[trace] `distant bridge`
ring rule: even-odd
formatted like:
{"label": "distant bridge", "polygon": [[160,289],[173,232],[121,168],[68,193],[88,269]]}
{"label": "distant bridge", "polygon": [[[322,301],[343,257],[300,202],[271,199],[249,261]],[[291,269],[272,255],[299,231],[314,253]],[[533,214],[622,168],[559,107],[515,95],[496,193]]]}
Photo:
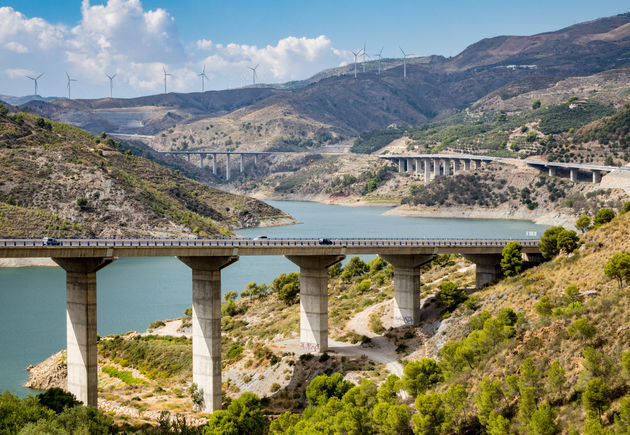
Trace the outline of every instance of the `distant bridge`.
{"label": "distant bridge", "polygon": [[[52,241],[53,245],[44,245],[41,239],[0,239],[0,258],[51,258],[66,271],[67,300],[66,304],[68,389],[87,405],[97,406],[97,320],[96,273],[120,257],[142,257],[175,256],[192,269],[192,310],[193,380],[203,392],[205,411],[212,412],[221,408],[221,270],[237,261],[240,256],[269,255],[284,256],[300,267],[300,341],[307,351],[323,352],[328,349],[328,268],[344,259],[347,254],[378,254],[394,266],[394,320],[397,325],[412,325],[420,322],[420,267],[441,253],[459,253],[476,264],[476,284],[478,288],[500,277],[501,251],[510,240],[482,239],[409,239],[402,238],[298,239],[261,239],[219,238],[215,239],[67,239]],[[517,240],[522,245],[525,260],[534,263],[541,261],[536,239]]]}
{"label": "distant bridge", "polygon": [[446,176],[453,175],[462,171],[469,171],[472,164],[476,170],[484,163],[496,161],[508,163],[525,163],[529,166],[542,170],[546,170],[549,176],[556,176],[567,175],[574,183],[585,177],[585,173],[589,173],[589,180],[595,183],[600,183],[602,173],[618,170],[625,170],[630,171],[630,167],[623,167],[576,163],[552,162],[530,159],[519,159],[466,154],[402,154],[400,155],[378,155],[379,158],[391,161],[398,166],[399,172],[411,172],[418,176],[423,175],[425,183],[440,176]]}

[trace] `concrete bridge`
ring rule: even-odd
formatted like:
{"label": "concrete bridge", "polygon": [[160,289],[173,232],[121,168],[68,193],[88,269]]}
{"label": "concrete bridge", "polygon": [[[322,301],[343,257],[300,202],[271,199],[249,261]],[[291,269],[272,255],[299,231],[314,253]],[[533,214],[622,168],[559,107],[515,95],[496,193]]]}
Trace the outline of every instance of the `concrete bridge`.
{"label": "concrete bridge", "polygon": [[564,176],[570,178],[572,182],[585,181],[600,182],[602,173],[611,172],[617,170],[623,170],[630,171],[630,167],[623,167],[575,163],[552,162],[530,159],[518,159],[466,154],[404,154],[400,155],[379,155],[378,157],[392,162],[397,165],[399,173],[410,172],[418,176],[423,176],[425,184],[440,176],[454,175],[462,171],[468,171],[472,168],[479,169],[482,163],[496,161],[513,164],[520,164],[525,163],[530,166],[546,172],[551,176]]}
{"label": "concrete bridge", "polygon": [[[66,271],[66,289],[68,390],[84,403],[93,406],[97,406],[97,329],[96,308],[97,272],[121,257],[175,256],[192,269],[192,320],[193,380],[203,392],[205,411],[212,412],[221,408],[221,270],[237,261],[239,256],[272,255],[284,256],[300,267],[300,340],[306,351],[325,352],[328,348],[328,267],[344,259],[347,254],[378,254],[394,266],[394,318],[397,325],[413,325],[421,321],[420,302],[420,267],[442,253],[459,253],[476,264],[476,284],[478,288],[500,277],[500,259],[503,248],[511,240],[469,239],[268,239],[259,240],[232,238],[196,240],[182,239],[60,239],[57,245],[43,245],[42,239],[0,239],[0,258],[51,258]],[[523,253],[527,261],[537,262],[541,261],[536,239],[517,240],[523,247]]]}

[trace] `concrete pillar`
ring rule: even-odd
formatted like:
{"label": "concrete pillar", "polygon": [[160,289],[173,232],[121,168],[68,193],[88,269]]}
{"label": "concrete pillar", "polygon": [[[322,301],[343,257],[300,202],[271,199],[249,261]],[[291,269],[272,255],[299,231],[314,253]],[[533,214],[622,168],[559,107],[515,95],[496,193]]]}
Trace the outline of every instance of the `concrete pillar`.
{"label": "concrete pillar", "polygon": [[464,166],[464,170],[469,171],[470,171],[471,167],[471,161],[469,159],[465,159],[464,161],[463,159]]}
{"label": "concrete pillar", "polygon": [[221,270],[238,260],[237,256],[215,256],[201,257],[177,257],[184,263],[192,269],[192,329],[193,381],[202,393],[204,399],[202,410],[206,412],[213,412],[222,408],[221,387],[222,382],[221,375]]}
{"label": "concrete pillar", "polygon": [[415,172],[416,176],[420,176],[421,170],[421,159],[416,158],[415,161]]}
{"label": "concrete pillar", "polygon": [[440,164],[441,164],[439,159],[433,159],[434,171],[434,179],[440,176]]}
{"label": "concrete pillar", "polygon": [[451,163],[450,159],[446,159],[442,162],[444,162],[444,176],[449,176],[450,174],[450,165]]}
{"label": "concrete pillar", "polygon": [[204,166],[203,162],[204,164],[204,155],[200,153],[199,155],[200,157],[200,167],[202,170]]}
{"label": "concrete pillar", "polygon": [[424,162],[424,182],[427,183],[430,181],[431,175],[431,161],[427,159],[425,159]]}
{"label": "concrete pillar", "polygon": [[216,175],[217,173],[217,161],[216,163],[217,156],[215,152],[213,155],[212,168],[213,174]]}
{"label": "concrete pillar", "polygon": [[552,166],[549,166],[548,169],[548,175],[551,176],[557,176],[557,168]]}
{"label": "concrete pillar", "polygon": [[404,171],[404,160],[399,158],[398,161],[398,167],[399,173],[405,172]]}
{"label": "concrete pillar", "polygon": [[406,171],[408,172],[412,172],[413,170],[413,159],[409,158],[407,158],[406,161]]}
{"label": "concrete pillar", "polygon": [[592,182],[595,183],[599,183],[601,180],[601,175],[600,171],[594,170],[592,173]]}
{"label": "concrete pillar", "polygon": [[243,173],[244,171],[244,155],[242,154],[240,154],[240,172]]}
{"label": "concrete pillar", "polygon": [[482,161],[480,160],[474,160],[474,168],[477,169],[481,168]]}
{"label": "concrete pillar", "polygon": [[254,165],[257,166],[257,159],[258,161],[257,156],[259,155],[255,154],[254,155]]}
{"label": "concrete pillar", "polygon": [[226,180],[230,181],[229,180],[230,178],[230,155],[228,152],[226,155]]}
{"label": "concrete pillar", "polygon": [[327,268],[343,260],[346,256],[330,255],[314,255],[310,256],[287,256],[288,259],[300,267],[300,341],[305,350],[312,352],[326,352],[328,348],[328,272]]}
{"label": "concrete pillar", "polygon": [[407,255],[381,255],[382,258],[392,264],[394,268],[394,326],[400,326],[417,324],[421,321],[420,308],[420,267],[433,259],[435,255],[429,254],[411,254]]}
{"label": "concrete pillar", "polygon": [[570,178],[572,182],[578,182],[578,169],[576,168],[570,168]]}
{"label": "concrete pillar", "polygon": [[502,275],[500,264],[501,258],[501,254],[464,254],[463,256],[476,265],[476,288],[480,289],[490,282],[500,279]]}
{"label": "concrete pillar", "polygon": [[458,159],[454,159],[453,162],[453,174],[457,174],[459,172],[460,168],[460,160]]}
{"label": "concrete pillar", "polygon": [[67,291],[66,310],[67,332],[67,385],[68,391],[74,394],[78,400],[89,406],[97,407],[98,379],[97,350],[97,297],[96,272],[111,263],[114,259],[108,258],[53,258],[54,261],[66,271],[66,287]]}

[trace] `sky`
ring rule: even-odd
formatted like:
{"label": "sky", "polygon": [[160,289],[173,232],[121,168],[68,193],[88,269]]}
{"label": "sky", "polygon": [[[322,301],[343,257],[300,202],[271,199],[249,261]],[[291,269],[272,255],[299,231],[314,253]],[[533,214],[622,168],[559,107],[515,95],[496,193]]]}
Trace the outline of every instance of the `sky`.
{"label": "sky", "polygon": [[500,0],[391,0],[387,2],[372,0],[291,0],[222,0],[0,0],[0,94],[18,96],[34,94],[34,82],[26,77],[44,74],[38,81],[38,93],[43,96],[68,96],[67,75],[74,80],[71,84],[72,98],[101,98],[109,95],[110,84],[106,74],[113,75],[113,97],[130,97],[164,92],[164,69],[167,73],[167,91],[200,92],[202,84],[199,75],[205,67],[205,90],[241,87],[252,83],[252,71],[248,68],[257,65],[257,82],[274,83],[305,79],[322,70],[353,62],[352,52],[365,46],[367,54],[373,56],[381,50],[384,58],[401,56],[400,48],[417,56],[433,55],[454,56],[471,44],[483,38],[504,35],[527,35],[555,30],[581,22],[630,11],[628,0]]}

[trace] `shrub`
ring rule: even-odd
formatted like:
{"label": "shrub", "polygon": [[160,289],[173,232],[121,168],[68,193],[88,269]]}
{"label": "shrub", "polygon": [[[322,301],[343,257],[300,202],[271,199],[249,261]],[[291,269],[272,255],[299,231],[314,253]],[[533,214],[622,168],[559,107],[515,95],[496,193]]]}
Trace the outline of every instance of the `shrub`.
{"label": "shrub", "polygon": [[425,392],[430,387],[444,380],[442,371],[436,361],[430,358],[424,358],[420,361],[412,361],[408,362],[404,369],[401,381],[402,388],[410,395],[414,397]]}
{"label": "shrub", "polygon": [[550,301],[548,296],[544,294],[540,299],[535,305],[535,309],[538,314],[543,317],[547,317],[551,315],[553,310],[554,306]]}
{"label": "shrub", "polygon": [[513,276],[519,274],[521,271],[523,266],[522,253],[522,245],[515,241],[511,241],[507,243],[502,252],[502,258],[500,264],[503,271],[503,274],[507,277]]}
{"label": "shrub", "polygon": [[538,409],[533,413],[529,424],[532,430],[532,435],[553,435],[559,432],[559,429],[556,423],[556,414],[548,402],[544,401],[538,406]]}
{"label": "shrub", "polygon": [[347,264],[343,267],[344,272],[349,272],[352,277],[358,276],[362,276],[370,271],[370,269],[366,263],[361,260],[358,256],[355,256],[350,259]]}
{"label": "shrub", "polygon": [[605,275],[611,279],[616,279],[620,289],[623,285],[623,281],[627,282],[630,281],[630,254],[626,253],[618,253],[613,255],[604,267],[604,271]]}
{"label": "shrub", "polygon": [[55,387],[49,389],[44,392],[39,394],[36,396],[40,404],[50,409],[56,413],[59,414],[67,408],[71,408],[80,404],[81,404],[72,393],[66,392],[60,388]]}
{"label": "shrub", "polygon": [[550,260],[558,254],[560,250],[558,246],[558,237],[561,232],[566,230],[561,226],[554,226],[546,230],[540,240],[538,245],[542,255],[546,260]]}
{"label": "shrub", "polygon": [[382,322],[381,317],[377,311],[376,313],[372,313],[369,317],[369,327],[371,331],[375,333],[380,335],[384,333],[385,329]]}
{"label": "shrub", "polygon": [[600,415],[604,411],[610,406],[612,393],[610,389],[602,379],[598,378],[593,378],[588,383],[585,390],[582,395],[582,403],[584,408],[588,411],[596,412]]}
{"label": "shrub", "polygon": [[558,249],[569,253],[573,252],[579,245],[579,239],[575,231],[571,230],[562,230],[558,235],[557,239],[557,243]]}
{"label": "shrub", "polygon": [[460,303],[464,302],[467,298],[466,292],[463,289],[459,289],[455,283],[449,281],[445,281],[440,284],[440,289],[437,294],[437,298],[440,305],[448,312],[453,311]]}
{"label": "shrub", "polygon": [[541,107],[541,103],[540,99],[535,99],[532,103],[532,109],[537,109]]}
{"label": "shrub", "polygon": [[630,211],[630,201],[624,203],[620,210],[620,213],[618,214],[622,215]]}
{"label": "shrub", "polygon": [[608,208],[601,208],[595,215],[593,219],[593,226],[596,228],[602,225],[611,221],[615,217],[615,213],[612,209]]}
{"label": "shrub", "polygon": [[314,378],[306,389],[306,396],[309,403],[314,406],[326,403],[330,398],[335,397],[341,399],[345,393],[349,391],[354,386],[351,382],[343,380],[343,375],[340,373],[336,373],[329,377],[325,374],[318,375]]}
{"label": "shrub", "polygon": [[300,289],[299,284],[292,282],[284,285],[278,293],[278,298],[282,301],[287,305],[292,305],[296,303],[298,299]]}
{"label": "shrub", "polygon": [[368,279],[364,279],[356,285],[357,290],[362,293],[370,289],[371,285],[371,281]]}
{"label": "shrub", "polygon": [[585,339],[592,338],[597,331],[596,327],[591,324],[587,318],[581,318],[574,321],[572,325],[568,327],[567,331],[571,337]]}

